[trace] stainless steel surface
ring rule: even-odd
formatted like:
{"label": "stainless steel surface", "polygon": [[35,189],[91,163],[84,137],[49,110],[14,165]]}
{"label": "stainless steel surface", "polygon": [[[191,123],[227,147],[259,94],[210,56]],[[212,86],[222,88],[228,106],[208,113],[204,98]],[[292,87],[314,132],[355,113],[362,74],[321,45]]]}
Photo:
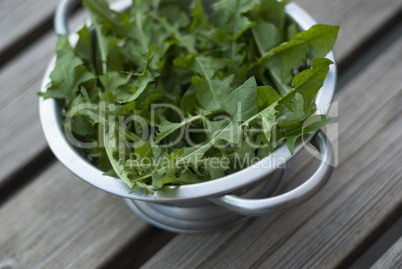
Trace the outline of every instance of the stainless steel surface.
{"label": "stainless steel surface", "polygon": [[320,153],[320,164],[318,168],[315,172],[306,182],[295,189],[284,194],[278,196],[262,199],[253,199],[245,198],[234,195],[226,195],[215,198],[207,198],[211,201],[222,206],[240,214],[247,215],[258,216],[285,209],[298,205],[314,196],[326,183],[330,177],[333,170],[334,154],[331,143],[322,131],[319,131],[316,136],[312,139],[311,143],[317,148]]}
{"label": "stainless steel surface", "polygon": [[[173,204],[182,202],[189,203],[203,199],[210,198],[216,203],[220,204],[238,213],[253,215],[269,212],[276,208],[285,208],[294,204],[300,198],[288,199],[291,195],[301,196],[303,200],[311,196],[321,185],[325,183],[324,176],[318,178],[319,175],[329,175],[331,169],[322,162],[319,169],[319,174],[312,177],[309,184],[296,192],[292,192],[284,198],[275,198],[273,203],[277,206],[270,205],[268,209],[255,210],[257,202],[247,202],[237,197],[225,195],[258,183],[269,180],[269,176],[278,170],[275,160],[289,161],[292,157],[286,145],[282,145],[269,156],[265,158],[258,163],[233,174],[214,180],[206,182],[181,186],[172,186],[161,191],[157,191],[153,194],[148,194],[143,191],[137,191],[130,194],[131,189],[120,179],[104,175],[102,171],[88,162],[77,153],[67,140],[61,126],[60,107],[54,99],[46,99],[40,98],[40,118],[45,136],[51,149],[59,160],[72,172],[86,182],[102,190],[122,197],[139,201]],[[328,112],[335,91],[337,70],[333,53],[332,52],[325,56],[335,63],[331,66],[327,77],[323,86],[316,97],[317,113],[323,114]],[[306,30],[316,23],[314,19],[296,4],[291,3],[286,6],[286,13],[297,22],[302,30]],[[62,0],[56,13],[55,26],[57,33],[64,34],[68,32],[67,17],[75,0]],[[49,76],[54,67],[55,59],[49,65],[42,82],[41,91],[45,91],[47,86],[50,81]],[[122,10],[129,7],[132,1],[120,1],[115,4],[115,9]],[[318,145],[329,159],[331,147]],[[316,133],[310,133],[303,137],[304,143],[309,142]],[[294,154],[303,149],[304,144],[299,143],[295,149]],[[316,138],[321,144],[322,133]],[[240,209],[239,204],[244,205],[245,209]],[[264,209],[264,205],[260,203],[260,207]],[[222,198],[212,198],[224,195]],[[310,186],[315,188],[307,190]],[[170,224],[164,224],[168,228]],[[178,228],[184,230],[187,228]]]}
{"label": "stainless steel surface", "polygon": [[[232,225],[248,218],[248,216],[235,213],[231,210],[204,199],[195,200],[190,202],[183,202],[168,204],[164,204],[127,199],[125,200],[129,207],[138,215],[150,223],[158,227],[169,231],[176,232],[196,233],[201,232],[208,232],[224,228]],[[283,176],[283,169],[279,169],[264,180],[249,189],[239,190],[235,193],[240,196],[245,198],[266,197],[271,195],[276,189]]]}

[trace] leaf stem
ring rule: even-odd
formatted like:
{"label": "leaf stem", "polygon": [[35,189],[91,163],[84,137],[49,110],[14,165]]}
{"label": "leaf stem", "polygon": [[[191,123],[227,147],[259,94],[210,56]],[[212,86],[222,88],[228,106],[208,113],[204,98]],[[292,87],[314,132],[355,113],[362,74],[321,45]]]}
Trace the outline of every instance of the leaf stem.
{"label": "leaf stem", "polygon": [[[233,38],[235,37],[236,31],[236,27],[238,18],[240,14],[237,12],[235,12],[234,16],[234,20],[232,32]],[[236,51],[236,42],[237,41],[233,40],[231,50],[231,58],[233,62],[235,57]],[[236,0],[236,5],[235,10],[238,10],[239,6],[239,0]]]}
{"label": "leaf stem", "polygon": [[[183,157],[178,158],[175,164],[176,166],[188,163],[189,159],[190,159],[194,156],[201,151],[201,154],[203,150],[207,151],[211,146],[212,148],[213,143],[217,141],[220,137],[221,134],[229,128],[230,128],[230,124],[223,129],[223,130],[207,143],[200,147],[194,151]],[[166,170],[166,166],[161,168],[151,173],[145,175],[141,177],[134,179],[133,182],[145,179],[146,179],[153,176],[151,175],[156,172],[162,172]]]}
{"label": "leaf stem", "polygon": [[99,24],[94,20],[96,19],[92,17],[92,19],[96,35],[96,37],[99,49],[101,59],[102,73],[103,74],[107,73],[107,55],[106,50],[103,43],[101,30]]}
{"label": "leaf stem", "polygon": [[110,145],[110,141],[111,139],[115,139],[115,124],[111,124],[109,128],[106,128],[106,126],[104,126],[103,131],[105,147],[105,150],[112,166],[117,175],[132,189],[134,185],[129,178],[128,179],[127,173],[122,165],[114,158],[112,150]]}
{"label": "leaf stem", "polygon": [[278,104],[278,100],[276,101],[258,113],[248,119],[241,124],[241,127],[243,127],[247,125],[252,121],[260,116],[261,116],[266,112],[272,109]]}
{"label": "leaf stem", "polygon": [[157,144],[161,141],[166,137],[171,134],[175,131],[181,128],[189,123],[190,123],[199,119],[205,118],[204,117],[212,114],[212,112],[209,112],[204,115],[200,115],[194,116],[184,120],[179,124],[173,128],[168,132],[162,135],[155,140],[156,145]]}
{"label": "leaf stem", "polygon": [[100,15],[113,24],[118,27],[122,27],[123,26],[121,22],[121,21],[115,19],[105,12],[103,8],[98,5],[99,4],[95,2],[97,1],[91,0],[85,0],[85,4],[91,8],[97,11],[99,14]]}
{"label": "leaf stem", "polygon": [[[174,33],[173,34],[177,41],[190,53],[198,54],[197,53],[197,51],[193,48],[190,47],[184,42],[180,33],[165,21],[155,16],[154,15],[154,19],[159,22],[163,29],[170,34]],[[216,92],[213,87],[211,78],[206,71],[206,70],[199,57],[195,57],[197,64],[200,68],[202,74],[207,82],[209,88],[211,93],[214,97],[213,99],[214,101],[218,99],[215,94],[216,94]]]}
{"label": "leaf stem", "polygon": [[138,0],[140,1],[135,1],[136,6],[135,15],[139,38],[141,42],[142,48],[143,46],[144,51],[148,51],[148,47],[145,41],[144,33],[143,31],[142,18],[141,14],[140,3],[142,1]]}
{"label": "leaf stem", "polygon": [[267,67],[268,74],[270,78],[276,87],[282,95],[284,95],[290,91],[288,89],[287,91],[285,84],[284,86],[273,72],[268,68]]}
{"label": "leaf stem", "polygon": [[[282,95],[285,95],[288,91],[285,86],[280,81],[272,72],[269,68],[267,68],[268,74],[271,80]],[[259,51],[261,57],[265,57],[263,56],[267,54],[266,53],[263,48],[261,42],[260,38],[259,38],[255,29],[256,28],[251,28],[252,34],[254,38],[254,40]]]}

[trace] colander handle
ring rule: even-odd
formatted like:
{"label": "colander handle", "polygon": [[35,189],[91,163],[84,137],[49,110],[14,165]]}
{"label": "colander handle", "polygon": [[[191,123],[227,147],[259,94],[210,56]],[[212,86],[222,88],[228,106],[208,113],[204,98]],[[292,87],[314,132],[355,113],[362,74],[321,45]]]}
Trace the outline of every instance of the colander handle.
{"label": "colander handle", "polygon": [[69,34],[67,19],[74,8],[80,1],[78,0],[61,0],[58,5],[55,13],[54,22],[54,28],[56,33],[61,35],[62,34]]}
{"label": "colander handle", "polygon": [[306,201],[316,194],[326,183],[330,177],[333,171],[334,154],[332,146],[325,134],[320,130],[312,140],[311,143],[320,152],[320,163],[318,168],[308,180],[297,188],[278,196],[262,199],[249,199],[240,197],[233,195],[226,195],[219,197],[209,198],[209,200],[228,209],[240,214],[246,215],[257,216],[292,207]]}

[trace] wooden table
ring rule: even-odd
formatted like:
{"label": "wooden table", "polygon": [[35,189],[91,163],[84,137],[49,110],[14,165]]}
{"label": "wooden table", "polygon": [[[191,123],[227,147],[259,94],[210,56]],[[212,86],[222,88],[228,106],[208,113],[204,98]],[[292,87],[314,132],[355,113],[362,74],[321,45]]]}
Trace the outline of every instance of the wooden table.
{"label": "wooden table", "polygon": [[[296,0],[321,23],[340,25],[341,29],[335,51],[339,69],[339,83],[331,113],[334,119],[326,130],[337,152],[337,166],[329,182],[314,199],[284,213],[250,219],[229,229],[212,233],[192,235],[175,234],[152,227],[135,215],[121,199],[98,190],[77,179],[56,160],[46,145],[39,121],[37,93],[44,70],[52,55],[56,37],[52,29],[52,16],[57,4],[57,0],[1,0],[0,5],[0,141],[1,145],[0,168],[0,268],[91,268],[95,267],[194,268],[344,268],[352,265],[356,268],[364,268],[372,265],[376,268],[402,268],[401,214],[402,210],[402,135],[402,0],[356,0],[352,1],[332,0]],[[315,169],[318,162],[305,151],[295,157],[293,168],[287,171],[283,192],[303,183]],[[385,242],[382,237],[391,227],[394,231]],[[377,242],[381,242],[382,248],[376,248]],[[75,21],[81,17],[78,10]]]}

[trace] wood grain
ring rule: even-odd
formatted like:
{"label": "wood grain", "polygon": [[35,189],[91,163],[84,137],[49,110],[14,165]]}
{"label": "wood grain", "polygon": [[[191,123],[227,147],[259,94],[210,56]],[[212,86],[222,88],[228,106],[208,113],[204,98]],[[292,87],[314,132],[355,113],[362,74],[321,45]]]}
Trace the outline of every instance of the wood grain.
{"label": "wood grain", "polygon": [[0,3],[0,16],[1,20],[0,27],[0,54],[4,52],[4,50],[22,38],[27,35],[46,20],[50,20],[59,1],[57,0],[6,0],[2,0]]}
{"label": "wood grain", "polygon": [[[19,168],[24,166],[44,150],[47,146],[40,124],[38,111],[39,99],[37,94],[40,90],[41,83],[45,70],[54,54],[54,47],[58,38],[53,32],[49,32],[39,39],[28,48],[0,69],[0,127],[0,146],[2,150],[2,154],[0,157],[0,188]],[[74,29],[78,29],[83,22],[86,16],[85,12],[81,11],[74,15],[71,20],[70,26]]]}
{"label": "wood grain", "polygon": [[402,237],[397,240],[397,241],[371,268],[372,269],[387,269],[402,268]]}
{"label": "wood grain", "polygon": [[[339,104],[339,164],[326,187],[313,199],[299,207],[277,216],[268,216],[254,219],[242,226],[231,230],[207,235],[179,235],[145,264],[143,268],[185,268],[189,266],[201,268],[223,267],[232,268],[258,267],[263,268],[319,268],[323,266],[330,269],[346,264],[353,256],[358,255],[368,238],[374,234],[387,216],[401,210],[402,202],[400,195],[402,191],[402,169],[399,163],[402,147],[398,141],[402,134],[402,128],[401,105],[402,95],[399,71],[402,65],[399,60],[402,55],[402,37],[390,49],[379,56],[377,60],[343,89],[337,97]],[[306,178],[316,166],[307,164],[295,173],[302,178]],[[197,251],[191,246],[198,244]],[[191,245],[188,249],[182,247]]]}
{"label": "wood grain", "polygon": [[0,208],[0,267],[7,265],[11,268],[96,268],[102,261],[106,260],[135,235],[143,232],[149,226],[137,217],[126,205],[123,199],[98,190],[79,180],[59,163],[55,163],[15,197]]}
{"label": "wood grain", "polygon": [[[347,86],[338,97],[339,103],[339,144],[333,136],[335,144],[339,146],[339,165],[329,183],[313,200],[284,214],[253,219],[243,224],[221,232],[193,236],[179,235],[146,264],[145,268],[213,267],[231,267],[236,268],[249,266],[272,267],[315,267],[325,265],[329,268],[341,264],[374,233],[385,217],[401,207],[399,194],[401,190],[401,169],[395,161],[401,149],[398,139],[402,133],[395,126],[401,126],[401,100],[400,59],[402,55],[400,43],[381,55],[378,60]],[[17,268],[56,268],[60,267],[87,268],[97,267],[110,258],[131,239],[146,229],[147,225],[133,214],[119,198],[108,195],[77,180],[59,164],[52,164],[47,171],[39,176],[0,209],[0,266],[7,265]],[[53,52],[55,36],[49,33],[0,70],[0,137],[2,153],[0,160],[0,183],[6,179],[46,147],[41,131],[37,111],[38,102],[36,95],[45,68]],[[398,1],[355,1],[327,0],[323,1],[299,0],[300,4],[321,22],[341,25],[342,29],[336,49],[338,59],[341,63],[370,35],[399,11],[402,4]],[[304,157],[302,166],[289,174],[300,177],[285,186],[285,191],[309,176],[316,165],[316,159],[307,164]],[[5,22],[1,12],[6,13],[5,2],[13,6],[12,0],[0,1],[1,26]]]}
{"label": "wood grain", "polygon": [[38,104],[39,104],[37,93],[40,89],[41,80],[45,69],[51,58],[56,40],[55,36],[49,34],[40,39],[36,44],[26,51],[13,61],[6,65],[0,74],[0,126],[2,126],[0,133],[0,144],[2,151],[0,158],[0,185],[6,181],[11,174],[27,163],[46,147],[46,144],[39,120]]}
{"label": "wood grain", "polygon": [[[0,131],[0,144],[3,153],[0,158],[0,184],[20,167],[39,154],[46,146],[40,127],[38,117],[36,96],[45,68],[53,53],[53,47],[55,43],[55,35],[49,33],[35,43],[11,62],[0,70],[0,123],[3,128]],[[318,2],[310,0],[298,0],[297,2],[316,17],[319,22],[341,24],[342,28],[337,47],[340,47],[336,57],[341,63],[344,59],[342,55],[346,55],[344,48],[352,50],[361,45],[358,41],[363,39],[362,33],[368,35],[373,28],[368,29],[362,27],[362,23],[370,24],[374,21],[378,27],[386,22],[390,16],[399,10],[402,5],[400,1],[389,1],[385,4],[379,5],[382,1],[375,2],[369,5],[361,4],[362,0],[352,4],[344,1],[336,0],[332,1],[328,0]],[[44,16],[42,12],[50,12],[56,5],[53,0],[44,5],[44,1],[24,1],[24,5],[18,1],[0,1],[0,13],[3,12],[6,19],[9,14],[22,14],[29,9],[38,16]],[[18,33],[17,29],[26,27],[25,23],[34,24],[39,22],[31,19],[32,14],[15,24],[15,29],[10,26],[9,21],[4,19],[0,24],[0,33],[6,33],[5,28],[11,34]],[[349,12],[355,11],[359,16],[359,20],[342,12],[345,8]],[[40,13],[36,12],[40,6],[44,6]],[[19,12],[19,9],[24,9],[24,12]]]}
{"label": "wood grain", "polygon": [[399,20],[402,9],[402,1],[396,0],[356,0],[352,1],[338,0],[323,0],[319,1],[311,0],[294,0],[316,19],[320,23],[335,25],[339,25],[341,27],[336,45],[334,50],[338,61],[345,61],[357,47],[370,45],[365,43],[373,34],[381,29],[388,20],[399,14]]}

